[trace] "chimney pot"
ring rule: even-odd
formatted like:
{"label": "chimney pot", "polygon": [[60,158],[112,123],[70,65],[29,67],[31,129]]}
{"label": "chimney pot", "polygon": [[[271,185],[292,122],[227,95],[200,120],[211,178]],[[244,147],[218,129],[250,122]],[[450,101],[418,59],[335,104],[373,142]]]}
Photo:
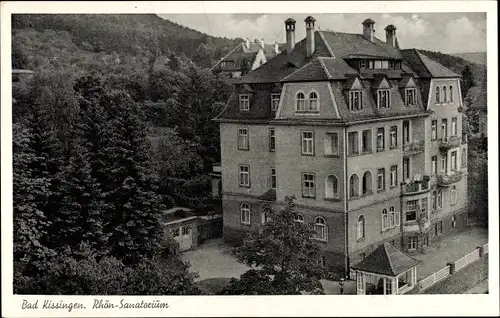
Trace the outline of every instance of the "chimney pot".
{"label": "chimney pot", "polygon": [[389,25],[385,28],[386,34],[386,43],[392,46],[392,47],[396,47],[396,28],[393,24]]}
{"label": "chimney pot", "polygon": [[295,25],[296,21],[292,18],[288,18],[285,22],[286,40],[286,49],[287,53],[291,53],[293,50],[295,46]]}
{"label": "chimney pot", "polygon": [[279,50],[279,46],[278,42],[275,42],[274,46],[274,50],[275,54],[279,54],[280,53]]}
{"label": "chimney pot", "polygon": [[315,50],[315,40],[314,35],[315,31],[314,26],[315,28],[315,21],[316,21],[312,16],[308,16],[304,21],[305,21],[306,27],[306,55],[308,58],[312,56]]}
{"label": "chimney pot", "polygon": [[250,39],[247,37],[245,40],[246,48],[249,49],[250,45]]}
{"label": "chimney pot", "polygon": [[374,26],[375,22],[372,19],[368,18],[362,22],[363,28],[363,36],[368,40],[371,42],[374,42],[374,32],[375,34]]}

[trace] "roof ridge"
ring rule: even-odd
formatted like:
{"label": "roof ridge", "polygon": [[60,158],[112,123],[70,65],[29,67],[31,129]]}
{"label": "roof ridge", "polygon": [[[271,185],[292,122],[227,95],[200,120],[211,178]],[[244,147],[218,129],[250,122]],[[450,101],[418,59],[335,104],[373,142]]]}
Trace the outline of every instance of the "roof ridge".
{"label": "roof ridge", "polygon": [[431,76],[432,78],[432,73],[428,68],[426,64],[423,60],[421,54],[423,53],[421,53],[415,48],[412,49],[415,51],[415,52],[419,60],[424,67],[425,69]]}
{"label": "roof ridge", "polygon": [[319,30],[316,32],[318,32],[323,43],[327,48],[331,56],[331,57],[336,58],[334,53],[329,44],[324,37],[323,32],[322,34],[323,30]]}
{"label": "roof ridge", "polygon": [[389,264],[390,267],[392,272],[395,274],[395,270],[391,261],[391,258],[388,250],[387,249],[387,245],[391,244],[387,242],[385,243],[384,244],[384,249],[387,256],[387,257]]}
{"label": "roof ridge", "polygon": [[320,63],[320,64],[325,72],[328,78],[328,79],[332,79],[332,77],[330,73],[326,67],[326,65],[324,63],[323,59],[318,58],[318,59]]}
{"label": "roof ridge", "polygon": [[319,59],[314,59],[312,60],[300,67],[296,70],[284,77],[279,81],[287,80],[285,79],[289,77],[290,77],[296,73],[300,71],[306,67],[310,65],[313,65],[311,64]]}

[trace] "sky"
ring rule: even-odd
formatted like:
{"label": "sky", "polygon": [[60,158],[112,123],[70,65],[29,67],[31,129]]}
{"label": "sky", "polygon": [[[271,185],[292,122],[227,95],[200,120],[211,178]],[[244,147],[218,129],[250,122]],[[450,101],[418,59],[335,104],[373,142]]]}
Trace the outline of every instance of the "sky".
{"label": "sky", "polygon": [[368,13],[356,14],[352,13],[340,14],[317,14],[311,13],[293,14],[160,14],[159,16],[177,23],[213,36],[235,38],[264,39],[266,43],[285,42],[284,20],[290,17],[296,20],[296,42],[305,37],[305,25],[304,20],[309,14],[316,19],[316,29],[353,33],[362,33],[362,23],[367,17],[375,21],[375,36],[385,41],[385,27],[390,24],[395,25],[397,29],[396,34],[401,48],[416,48],[449,53],[478,52],[486,52],[486,13],[458,12],[460,13]]}

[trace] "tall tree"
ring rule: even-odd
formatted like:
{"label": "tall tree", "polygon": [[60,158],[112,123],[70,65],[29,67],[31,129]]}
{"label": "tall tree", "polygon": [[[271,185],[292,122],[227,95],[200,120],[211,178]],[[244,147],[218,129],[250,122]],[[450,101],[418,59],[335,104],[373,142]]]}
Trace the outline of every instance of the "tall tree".
{"label": "tall tree", "polygon": [[250,234],[246,237],[242,246],[236,249],[235,253],[239,262],[255,268],[250,270],[237,279],[233,279],[228,287],[221,293],[226,294],[262,294],[285,295],[306,293],[323,294],[323,288],[319,280],[324,275],[324,269],[320,264],[321,251],[319,247],[312,242],[311,238],[315,232],[311,225],[295,221],[295,206],[293,197],[287,197],[285,208],[278,212],[267,206],[264,210],[268,222],[263,226],[262,233],[257,235]]}
{"label": "tall tree", "polygon": [[104,192],[111,205],[107,212],[108,221],[104,230],[110,234],[109,241],[112,255],[129,263],[136,263],[154,254],[159,248],[163,235],[160,221],[162,205],[161,198],[157,193],[157,181],[151,167],[148,155],[149,145],[146,134],[147,130],[142,109],[124,92],[109,92],[102,97],[101,104],[108,113],[109,120],[104,134],[108,136],[110,144],[105,150],[106,162],[110,165],[107,171]]}
{"label": "tall tree", "polygon": [[475,82],[473,74],[470,66],[466,65],[461,75],[462,75],[461,88],[462,98],[466,97],[468,92],[471,87],[475,86]]}

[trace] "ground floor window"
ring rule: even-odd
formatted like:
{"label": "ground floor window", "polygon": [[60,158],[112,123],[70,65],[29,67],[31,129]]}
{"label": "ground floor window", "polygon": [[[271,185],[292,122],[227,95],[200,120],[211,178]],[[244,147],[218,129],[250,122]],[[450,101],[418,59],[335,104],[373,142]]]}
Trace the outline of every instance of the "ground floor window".
{"label": "ground floor window", "polygon": [[407,244],[408,250],[415,250],[417,246],[417,238],[416,236],[412,236],[408,238],[408,246]]}
{"label": "ground floor window", "polygon": [[428,246],[429,237],[428,234],[424,234],[426,235],[423,235],[422,240],[422,246]]}

